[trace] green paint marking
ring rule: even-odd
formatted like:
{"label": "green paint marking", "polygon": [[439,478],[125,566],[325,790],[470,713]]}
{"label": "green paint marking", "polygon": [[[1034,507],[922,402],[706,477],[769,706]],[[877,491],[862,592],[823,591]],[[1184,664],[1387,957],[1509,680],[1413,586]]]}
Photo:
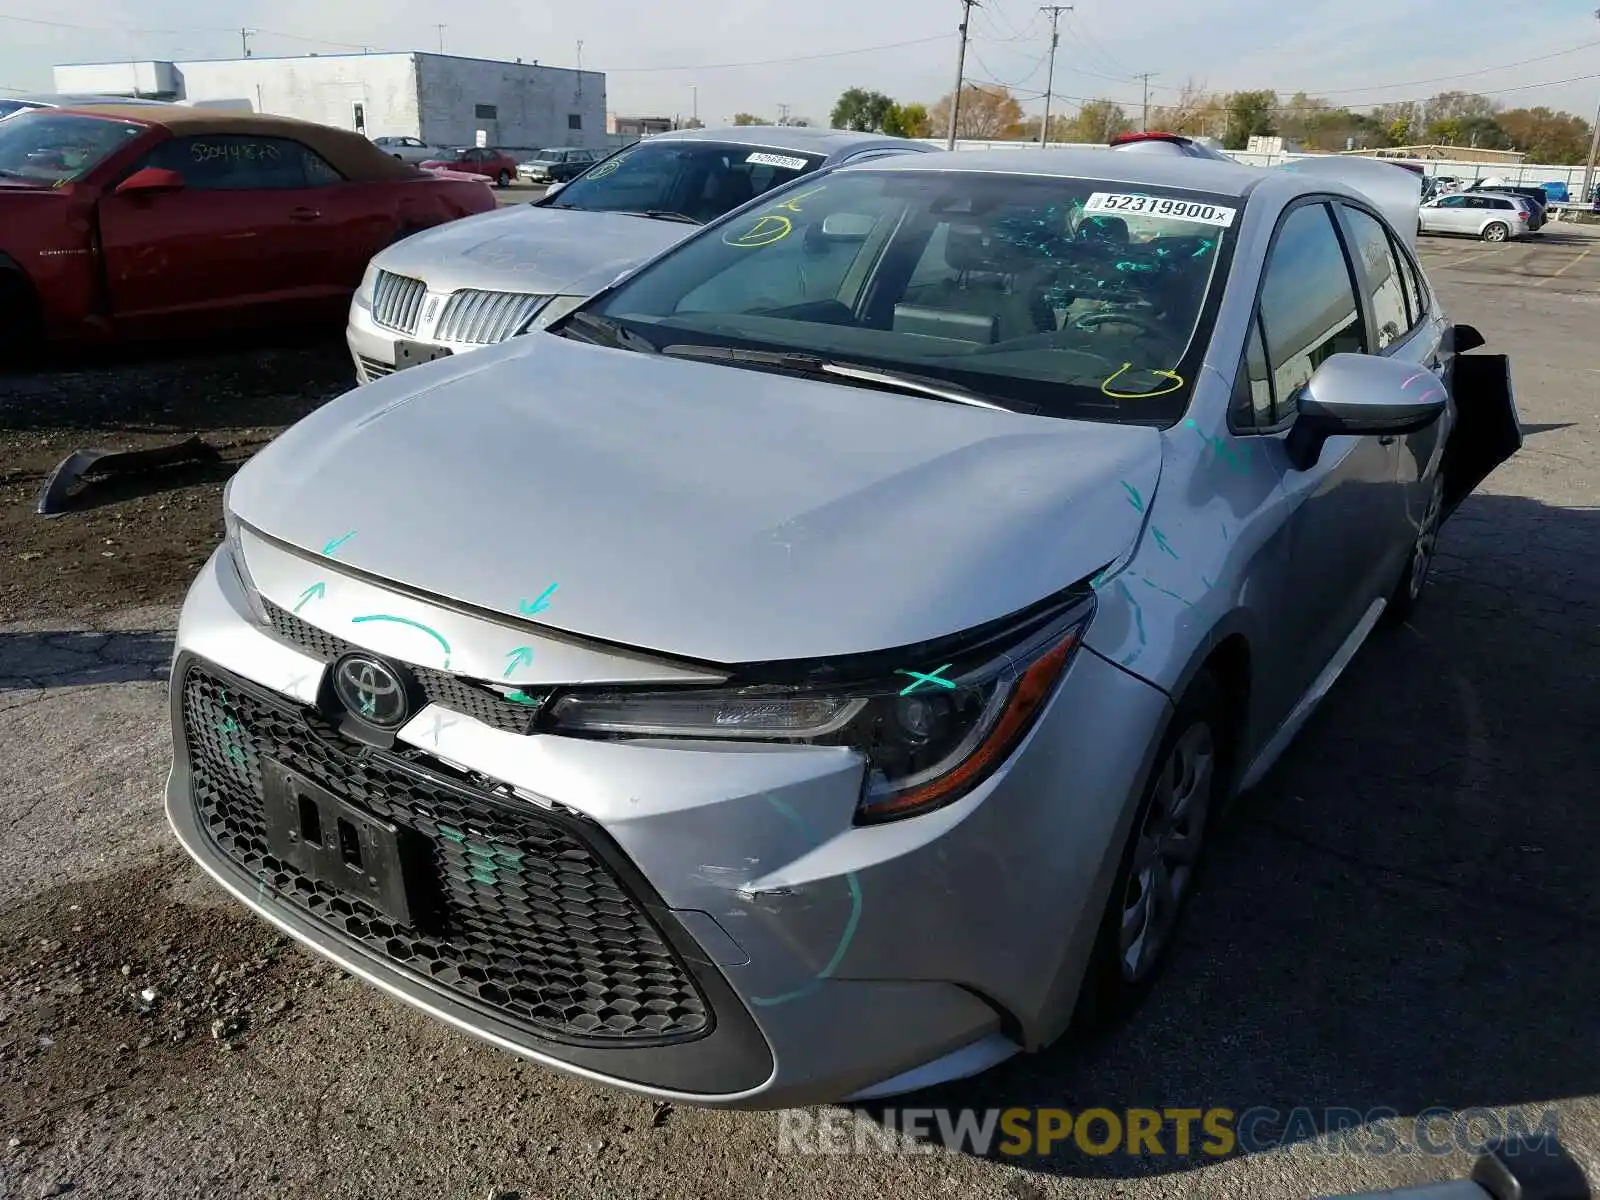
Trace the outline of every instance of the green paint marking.
{"label": "green paint marking", "polygon": [[508,678],[514,671],[531,663],[535,654],[529,646],[520,646],[507,653],[507,664],[502,678]]}
{"label": "green paint marking", "polygon": [[1127,494],[1130,503],[1135,507],[1136,511],[1143,513],[1144,509],[1144,501],[1138,490],[1124,480],[1122,484]]}
{"label": "green paint marking", "polygon": [[320,599],[325,595],[326,587],[324,582],[318,581],[301,593],[298,601],[293,610],[297,614],[311,599]]}
{"label": "green paint marking", "polygon": [[371,622],[386,622],[399,624],[420,630],[434,639],[442,648],[446,656],[446,666],[451,652],[451,647],[445,638],[435,630],[420,622],[407,618],[384,614],[373,614],[351,618],[353,624],[361,624]]}
{"label": "green paint marking", "polygon": [[330,556],[339,548],[355,536],[357,531],[353,529],[338,537],[330,540],[323,546],[323,555]]}
{"label": "green paint marking", "polygon": [[441,835],[449,840],[460,844],[465,842],[466,838],[464,833],[452,827],[441,824],[437,826]]}
{"label": "green paint marking", "polygon": [[540,700],[530,696],[519,689],[506,694],[505,698],[510,701],[519,704],[537,707],[541,702]]}

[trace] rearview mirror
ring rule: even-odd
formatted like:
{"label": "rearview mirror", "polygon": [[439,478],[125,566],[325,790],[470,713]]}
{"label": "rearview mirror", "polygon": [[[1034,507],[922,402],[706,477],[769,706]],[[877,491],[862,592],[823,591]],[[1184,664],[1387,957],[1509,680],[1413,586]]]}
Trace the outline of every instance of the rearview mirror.
{"label": "rearview mirror", "polygon": [[181,190],[185,187],[185,181],[182,175],[176,171],[164,168],[146,167],[135,172],[116,187],[115,194],[151,194]]}
{"label": "rearview mirror", "polygon": [[833,213],[826,216],[821,226],[822,236],[829,240],[848,241],[858,241],[865,240],[871,232],[877,219],[869,215],[844,213]]}
{"label": "rearview mirror", "polygon": [[1395,360],[1366,354],[1339,353],[1323,362],[1302,389],[1297,403],[1297,416],[1286,441],[1286,452],[1296,470],[1307,470],[1316,463],[1325,442],[1334,436],[1391,436],[1413,433],[1428,427],[1444,413],[1449,401],[1442,382],[1429,370]]}

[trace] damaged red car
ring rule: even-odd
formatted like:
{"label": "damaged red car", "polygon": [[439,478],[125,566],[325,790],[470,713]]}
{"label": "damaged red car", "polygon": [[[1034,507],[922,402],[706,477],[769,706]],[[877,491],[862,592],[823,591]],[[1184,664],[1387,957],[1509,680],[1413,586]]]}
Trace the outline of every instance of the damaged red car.
{"label": "damaged red car", "polygon": [[496,207],[491,187],[480,181],[437,176],[391,158],[360,135],[308,122],[248,113],[187,107],[97,106],[21,113],[0,124],[0,358],[43,345],[181,337],[250,325],[342,321],[351,296],[375,252],[413,232]]}

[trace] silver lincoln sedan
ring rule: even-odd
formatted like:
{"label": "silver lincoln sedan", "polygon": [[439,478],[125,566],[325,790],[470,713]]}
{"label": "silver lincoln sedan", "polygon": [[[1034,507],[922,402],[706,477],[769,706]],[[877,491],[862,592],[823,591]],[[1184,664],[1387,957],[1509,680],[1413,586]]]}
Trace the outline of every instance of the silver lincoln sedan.
{"label": "silver lincoln sedan", "polygon": [[1336,177],[1193,158],[1175,153],[1071,150],[905,155],[800,179],[696,233],[539,332],[360,387],[301,421],[238,472],[225,498],[227,539],[193,584],[182,616],[171,686],[175,748],[167,813],[181,843],[239,902],[383,991],[518,1055],[579,1076],[686,1103],[772,1108],[890,1094],[969,1074],[1129,1009],[1156,979],[1220,810],[1263,776],[1378,624],[1417,605],[1442,520],[1521,440],[1505,357],[1471,354],[1483,337],[1450,321],[1388,209],[1415,214],[1415,191],[1393,206]]}
{"label": "silver lincoln sedan", "polygon": [[823,168],[898,154],[931,152],[929,144],[884,135],[814,128],[750,126],[719,130],[687,130],[657,135],[606,157],[569,183],[533,201],[405,236],[375,256],[351,302],[346,337],[361,383],[421,362],[464,353],[548,324],[630,268],[677,243],[701,225],[785,183]]}

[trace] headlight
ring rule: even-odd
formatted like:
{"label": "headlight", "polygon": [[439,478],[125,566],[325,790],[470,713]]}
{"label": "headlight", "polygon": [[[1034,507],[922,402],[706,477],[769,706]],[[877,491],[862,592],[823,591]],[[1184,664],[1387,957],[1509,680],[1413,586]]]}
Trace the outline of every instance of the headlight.
{"label": "headlight", "polygon": [[354,295],[354,302],[364,308],[370,308],[376,279],[379,269],[375,259],[369,261],[359,285]]}
{"label": "headlight", "polygon": [[558,295],[553,297],[540,308],[519,333],[527,333],[545,328],[561,317],[566,315],[581,305],[587,297]]}
{"label": "headlight", "polygon": [[258,625],[269,625],[269,619],[258,590],[249,572],[243,552],[240,525],[232,510],[229,502],[232,484],[232,479],[224,488],[223,499],[224,521],[225,527],[224,556],[236,575],[251,615]]}
{"label": "headlight", "polygon": [[770,685],[646,692],[570,693],[553,701],[546,724],[550,732],[603,737],[734,739],[849,746],[865,755],[868,767],[856,821],[862,824],[894,820],[938,809],[966,795],[1003,763],[1033,726],[1069,662],[1093,610],[1092,597],[1038,628],[1018,644],[1000,651],[991,644],[961,660],[915,671],[902,669],[879,681],[852,685]]}

